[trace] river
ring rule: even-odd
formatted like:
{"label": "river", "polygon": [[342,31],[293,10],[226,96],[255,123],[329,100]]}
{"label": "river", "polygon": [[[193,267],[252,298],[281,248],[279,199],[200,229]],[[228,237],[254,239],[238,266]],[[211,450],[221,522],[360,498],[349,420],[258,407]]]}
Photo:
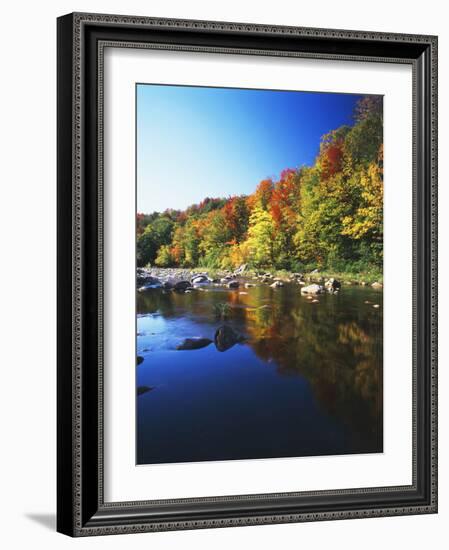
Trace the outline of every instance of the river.
{"label": "river", "polygon": [[[280,289],[265,284],[232,290],[212,285],[187,293],[153,289],[137,294],[137,419],[137,463],[142,464],[281,457],[290,457],[383,452],[382,335],[382,291],[360,286],[344,286],[338,294],[321,294],[316,303],[301,294],[299,285],[288,283]],[[203,338],[202,348],[182,350],[184,339]],[[223,343],[215,338],[217,330],[222,334],[238,336]]]}

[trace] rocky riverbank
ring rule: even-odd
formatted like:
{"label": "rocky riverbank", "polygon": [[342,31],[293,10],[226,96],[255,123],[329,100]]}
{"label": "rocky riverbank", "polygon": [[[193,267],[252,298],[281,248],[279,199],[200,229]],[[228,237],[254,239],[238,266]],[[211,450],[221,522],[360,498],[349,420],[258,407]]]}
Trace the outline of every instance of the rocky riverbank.
{"label": "rocky riverbank", "polygon": [[209,285],[220,286],[231,288],[250,287],[263,283],[277,289],[287,283],[300,285],[302,294],[318,294],[328,291],[335,294],[340,291],[343,285],[358,284],[362,286],[370,285],[374,288],[381,289],[383,285],[377,281],[369,282],[360,279],[356,281],[344,280],[322,274],[317,270],[305,274],[301,273],[281,272],[274,273],[264,270],[252,271],[244,264],[234,271],[226,270],[204,270],[180,268],[160,268],[156,267],[146,268],[137,268],[137,290],[142,291],[159,288],[181,292],[189,292]]}

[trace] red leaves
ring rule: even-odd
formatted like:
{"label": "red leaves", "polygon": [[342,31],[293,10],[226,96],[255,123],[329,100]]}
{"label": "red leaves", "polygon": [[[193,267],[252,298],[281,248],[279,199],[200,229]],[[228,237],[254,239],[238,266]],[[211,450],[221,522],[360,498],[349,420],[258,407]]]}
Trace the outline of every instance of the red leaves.
{"label": "red leaves", "polygon": [[340,141],[336,141],[338,142],[328,144],[325,148],[322,154],[322,179],[326,180],[338,173],[342,168],[344,152],[343,151],[343,143]]}
{"label": "red leaves", "polygon": [[270,179],[265,179],[260,182],[256,189],[254,193],[254,200],[255,204],[259,203],[262,208],[266,210],[268,208],[271,198],[274,186],[273,185],[273,181]]}
{"label": "red leaves", "polygon": [[270,206],[270,212],[278,228],[282,225],[293,225],[296,216],[295,212],[298,210],[299,198],[299,188],[297,180],[295,177],[296,173],[294,169],[287,169],[282,171],[280,181],[275,184],[271,197]]}

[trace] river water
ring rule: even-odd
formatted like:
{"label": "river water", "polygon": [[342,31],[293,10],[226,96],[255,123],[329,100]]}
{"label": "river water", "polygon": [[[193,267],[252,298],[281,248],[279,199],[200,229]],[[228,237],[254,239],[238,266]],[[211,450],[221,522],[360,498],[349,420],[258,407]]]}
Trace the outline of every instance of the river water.
{"label": "river water", "polygon": [[[141,464],[383,452],[382,387],[382,292],[368,287],[346,286],[336,295],[319,295],[317,304],[301,295],[299,285],[288,284],[275,290],[267,285],[231,290],[213,286],[183,294],[154,288],[137,295],[137,426],[137,463]],[[201,349],[179,350],[185,339],[204,338]],[[224,346],[221,339],[215,340],[217,330],[227,335]]]}

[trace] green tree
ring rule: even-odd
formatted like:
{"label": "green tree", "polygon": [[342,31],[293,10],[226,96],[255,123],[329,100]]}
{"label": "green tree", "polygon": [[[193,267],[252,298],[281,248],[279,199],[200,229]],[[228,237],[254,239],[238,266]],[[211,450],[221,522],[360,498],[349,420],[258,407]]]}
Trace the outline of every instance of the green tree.
{"label": "green tree", "polygon": [[170,245],[162,245],[159,249],[155,260],[155,264],[160,267],[169,267],[173,265],[174,261],[171,251]]}
{"label": "green tree", "polygon": [[154,263],[159,247],[165,244],[169,244],[171,241],[174,224],[172,220],[164,216],[158,217],[148,224],[144,231],[137,240],[137,248],[136,252],[137,256],[137,266],[143,266]]}

